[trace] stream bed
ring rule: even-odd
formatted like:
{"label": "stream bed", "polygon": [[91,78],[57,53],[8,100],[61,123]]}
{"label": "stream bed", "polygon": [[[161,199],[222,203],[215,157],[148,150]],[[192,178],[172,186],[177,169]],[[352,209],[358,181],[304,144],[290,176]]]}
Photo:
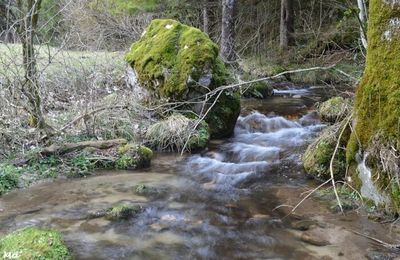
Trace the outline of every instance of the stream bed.
{"label": "stream bed", "polygon": [[[301,157],[309,143],[325,127],[312,109],[315,103],[335,94],[325,87],[311,87],[297,88],[281,86],[273,97],[263,100],[242,100],[242,114],[237,123],[234,136],[230,139],[213,141],[208,151],[201,154],[181,156],[174,154],[157,154],[148,170],[129,172],[125,171],[101,172],[96,176],[82,179],[59,180],[54,182],[38,184],[27,189],[12,192],[0,198],[0,235],[23,227],[32,226],[57,229],[63,233],[66,241],[76,259],[368,259],[390,259],[396,256],[394,252],[388,252],[365,237],[355,234],[352,230],[394,243],[399,236],[397,227],[371,221],[362,210],[343,214],[331,212],[327,202],[312,198],[306,201],[291,215],[291,209],[318,183],[308,178],[304,172],[301,161]],[[111,222],[103,218],[88,218],[88,213],[106,209],[116,203],[141,204],[144,210],[138,215],[126,220]],[[154,196],[147,197],[135,195],[134,189],[139,183],[160,191]]]}

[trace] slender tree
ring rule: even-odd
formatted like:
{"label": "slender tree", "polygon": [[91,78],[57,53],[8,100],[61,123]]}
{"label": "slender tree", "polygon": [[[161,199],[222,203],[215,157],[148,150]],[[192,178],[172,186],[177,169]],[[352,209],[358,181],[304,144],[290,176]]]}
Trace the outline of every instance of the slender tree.
{"label": "slender tree", "polygon": [[368,44],[367,43],[366,26],[368,18],[368,16],[366,4],[365,0],[357,0],[358,7],[359,11],[360,31],[360,37],[364,48],[366,49]]}
{"label": "slender tree", "polygon": [[221,45],[221,56],[225,62],[231,62],[235,60],[235,54],[234,50],[235,42],[234,43],[235,37],[235,31],[234,10],[236,2],[235,0],[223,0],[222,4],[223,8],[222,13],[222,22]]}
{"label": "slender tree", "polygon": [[22,49],[24,72],[24,80],[22,89],[22,93],[27,97],[29,104],[27,108],[29,111],[31,118],[30,123],[32,127],[43,128],[41,129],[47,128],[47,124],[45,122],[42,111],[42,105],[38,81],[37,64],[34,45],[34,40],[36,36],[39,17],[39,13],[41,6],[42,0],[17,0],[16,3],[17,10],[15,12],[18,19],[17,28],[17,32],[21,41]]}
{"label": "slender tree", "polygon": [[281,9],[280,30],[280,46],[282,49],[286,49],[290,46],[294,45],[294,35],[293,37],[294,29],[294,17],[293,0],[281,0]]}

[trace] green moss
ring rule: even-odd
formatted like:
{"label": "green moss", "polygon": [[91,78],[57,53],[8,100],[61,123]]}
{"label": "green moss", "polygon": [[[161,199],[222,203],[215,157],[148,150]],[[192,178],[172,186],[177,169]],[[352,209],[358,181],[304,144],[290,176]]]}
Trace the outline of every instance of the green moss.
{"label": "green moss", "polygon": [[211,89],[224,83],[226,76],[225,66],[218,57],[218,48],[216,44],[211,41],[208,35],[193,27],[190,27],[173,20],[163,19],[155,19],[146,30],[144,36],[137,42],[133,44],[129,53],[127,54],[126,59],[131,65],[137,73],[141,85],[145,87],[158,96],[176,99],[182,99],[187,92],[189,88],[193,88],[200,93],[204,93],[204,88],[198,85],[200,78],[209,74],[212,76],[210,85],[206,87]]}
{"label": "green moss", "polygon": [[360,148],[359,149],[359,145],[356,134],[355,133],[351,133],[349,140],[347,144],[346,151],[346,161],[348,165],[351,165],[351,163],[356,161],[356,155]]}
{"label": "green moss", "polygon": [[65,246],[62,235],[58,232],[49,230],[43,230],[35,228],[25,228],[27,229],[18,230],[0,239],[0,256],[7,256],[5,255],[16,256],[15,258],[10,257],[5,259],[16,259],[25,260],[38,259],[49,260],[58,259],[63,260],[72,259],[67,247]]}
{"label": "green moss", "polygon": [[127,144],[122,146],[118,149],[119,157],[114,164],[117,169],[135,169],[140,168],[149,167],[153,154],[152,150],[144,146],[133,144]]}
{"label": "green moss", "polygon": [[367,64],[363,79],[358,88],[356,99],[356,111],[357,119],[356,132],[360,139],[361,143],[363,149],[367,148],[370,140],[377,132],[382,130],[386,136],[400,140],[400,87],[400,45],[399,28],[391,40],[384,40],[384,34],[388,27],[390,19],[394,17],[400,17],[400,9],[397,5],[394,9],[383,1],[379,0],[371,0],[368,36],[368,41]]}
{"label": "green moss", "polygon": [[319,113],[322,119],[322,120],[333,123],[339,121],[349,114],[348,113],[351,109],[351,105],[349,101],[341,97],[335,97],[326,101],[319,105],[318,110]]}
{"label": "green moss", "polygon": [[263,98],[265,98],[273,95],[273,87],[265,81],[261,81],[252,84],[248,86],[246,90],[243,94],[244,97]]}
{"label": "green moss", "polygon": [[[330,165],[331,159],[338,141],[338,136],[340,132],[343,128],[343,123],[328,127],[322,132],[321,136],[316,139],[307,149],[303,157],[303,161],[306,172],[318,178],[327,180],[327,179],[331,178],[330,169]],[[341,148],[347,143],[350,133],[350,129],[346,128],[341,140],[340,141],[340,147],[337,152],[333,164],[333,173],[336,179],[338,180],[343,178],[346,172],[346,162],[345,151]]]}
{"label": "green moss", "polygon": [[136,215],[142,211],[142,207],[139,205],[128,205],[120,204],[122,205],[117,205],[107,210],[106,215],[106,219],[114,221],[119,220],[127,219]]}
{"label": "green moss", "polygon": [[[384,150],[388,147],[395,147],[400,141],[400,51],[400,29],[395,26],[391,28],[390,24],[392,19],[398,19],[400,16],[400,5],[392,5],[380,0],[370,0],[370,13],[368,29],[368,41],[367,62],[365,72],[356,94],[355,112],[356,118],[355,132],[349,140],[346,158],[349,164],[355,163],[355,155],[358,149],[366,151],[369,153],[368,165],[371,169],[378,188],[387,193],[391,198],[394,211],[399,212],[400,200],[398,184],[393,182],[392,175],[397,173],[386,172],[381,164],[382,157],[381,152],[385,154]],[[357,136],[361,143],[356,142]],[[387,38],[388,32],[391,37]]]}

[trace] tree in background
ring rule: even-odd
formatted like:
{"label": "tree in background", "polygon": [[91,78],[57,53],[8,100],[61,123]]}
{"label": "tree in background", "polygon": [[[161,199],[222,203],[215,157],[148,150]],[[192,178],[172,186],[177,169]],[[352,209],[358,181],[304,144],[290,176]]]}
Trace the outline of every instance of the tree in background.
{"label": "tree in background", "polygon": [[281,49],[285,49],[289,47],[290,46],[294,45],[294,17],[293,0],[281,0],[281,9],[280,30],[280,47]]}
{"label": "tree in background", "polygon": [[235,60],[235,54],[234,50],[235,44],[235,27],[234,14],[235,0],[223,0],[222,22],[221,43],[221,50],[220,54],[225,62],[231,62]]}
{"label": "tree in background", "polygon": [[27,97],[29,105],[27,108],[30,114],[30,126],[42,129],[48,128],[43,116],[41,103],[40,88],[38,83],[37,64],[35,53],[34,42],[36,36],[39,18],[39,13],[41,6],[42,0],[16,0],[16,8],[14,13],[18,20],[17,27],[17,32],[21,41],[22,49],[24,73],[24,81],[22,87],[22,93]]}

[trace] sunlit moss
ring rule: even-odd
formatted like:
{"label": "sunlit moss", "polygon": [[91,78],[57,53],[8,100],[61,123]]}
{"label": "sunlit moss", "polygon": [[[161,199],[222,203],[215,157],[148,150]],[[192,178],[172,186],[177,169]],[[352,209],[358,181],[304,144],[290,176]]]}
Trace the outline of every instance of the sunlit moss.
{"label": "sunlit moss", "polygon": [[0,239],[0,258],[9,255],[11,260],[12,259],[28,260],[35,259],[49,260],[58,259],[63,260],[72,259],[68,249],[64,243],[62,235],[58,232],[49,230],[43,230],[35,228],[28,228],[16,231]]}

